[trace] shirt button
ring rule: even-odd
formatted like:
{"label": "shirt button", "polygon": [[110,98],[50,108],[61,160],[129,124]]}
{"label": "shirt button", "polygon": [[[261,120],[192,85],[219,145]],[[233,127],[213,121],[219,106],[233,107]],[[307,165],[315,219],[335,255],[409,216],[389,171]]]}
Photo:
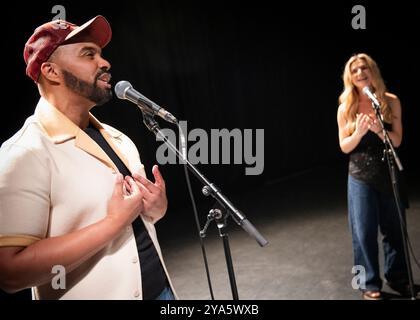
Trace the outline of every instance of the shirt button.
{"label": "shirt button", "polygon": [[140,293],[139,290],[135,290],[133,294],[134,297],[139,297]]}
{"label": "shirt button", "polygon": [[138,262],[138,258],[137,257],[133,257],[132,259],[132,263],[134,263],[134,264]]}

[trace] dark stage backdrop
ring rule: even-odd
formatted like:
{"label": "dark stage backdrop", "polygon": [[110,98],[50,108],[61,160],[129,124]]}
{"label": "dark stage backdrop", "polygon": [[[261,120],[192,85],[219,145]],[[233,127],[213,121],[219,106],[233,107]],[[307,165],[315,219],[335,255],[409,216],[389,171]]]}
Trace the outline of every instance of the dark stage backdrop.
{"label": "dark stage backdrop", "polygon": [[[336,119],[337,99],[342,89],[341,73],[344,63],[355,52],[367,52],[378,62],[389,89],[400,97],[403,108],[404,140],[399,152],[408,174],[415,171],[419,160],[417,155],[419,110],[417,101],[419,65],[418,35],[420,14],[413,4],[404,4],[400,1],[387,4],[353,1],[345,2],[317,1],[310,4],[298,1],[251,1],[98,1],[68,2],[55,0],[40,2],[8,2],[2,5],[2,37],[3,92],[2,115],[0,119],[0,142],[4,141],[20,128],[25,118],[31,114],[38,100],[38,92],[31,80],[25,76],[25,66],[22,56],[23,46],[35,27],[52,19],[56,15],[50,11],[57,4],[65,7],[67,20],[80,24],[100,13],[110,21],[113,31],[113,39],[103,54],[112,64],[113,83],[123,79],[131,82],[137,90],[168,109],[180,120],[188,120],[188,129],[201,128],[210,133],[210,129],[254,129],[264,129],[264,172],[257,176],[245,176],[246,165],[198,165],[199,169],[228,195],[239,196],[242,192],[259,188],[295,173],[321,166],[327,167],[336,162],[345,163],[346,157],[339,151]],[[156,162],[155,152],[159,144],[141,122],[141,115],[135,105],[115,98],[105,106],[95,108],[93,112],[99,119],[123,131],[134,140],[148,169]],[[162,170],[167,182],[171,210],[190,207],[182,168],[178,165],[164,165]],[[353,30],[351,23],[353,17],[352,6],[363,4],[366,10],[366,30]],[[193,220],[189,209],[170,221]],[[194,190],[200,203],[205,203],[198,193],[200,185],[193,179]]]}
{"label": "dark stage backdrop", "polygon": [[[22,51],[25,42],[36,26],[52,19],[56,15],[50,11],[57,4],[65,7],[67,20],[80,24],[98,14],[104,15],[110,22],[113,29],[113,39],[103,54],[112,64],[113,83],[123,79],[131,82],[137,90],[168,109],[180,120],[188,120],[188,129],[201,128],[210,133],[210,129],[252,129],[255,141],[255,129],[264,129],[264,171],[260,176],[245,176],[246,164],[226,165],[207,164],[197,166],[228,195],[234,194],[278,180],[288,175],[322,165],[347,161],[339,151],[336,118],[337,100],[342,88],[341,76],[344,63],[355,52],[366,52],[377,60],[390,91],[396,93],[402,101],[405,138],[399,152],[409,173],[420,160],[416,158],[418,109],[416,101],[418,90],[418,31],[420,14],[412,5],[400,3],[383,4],[355,1],[333,4],[327,1],[310,4],[298,1],[287,4],[283,2],[201,1],[116,1],[109,3],[102,1],[58,2],[54,0],[35,4],[9,3],[2,11],[4,29],[2,45],[3,67],[3,114],[0,126],[2,142],[20,128],[25,118],[31,114],[38,99],[38,92],[31,80],[26,77]],[[148,169],[156,162],[156,149],[160,145],[142,124],[139,110],[131,103],[115,98],[104,106],[93,109],[93,113],[101,120],[123,131],[134,140]],[[173,209],[188,205],[188,198],[181,165],[166,165],[161,168],[167,181],[169,198]],[[352,6],[363,4],[366,10],[366,30],[352,29]],[[196,192],[200,185],[193,179]]]}

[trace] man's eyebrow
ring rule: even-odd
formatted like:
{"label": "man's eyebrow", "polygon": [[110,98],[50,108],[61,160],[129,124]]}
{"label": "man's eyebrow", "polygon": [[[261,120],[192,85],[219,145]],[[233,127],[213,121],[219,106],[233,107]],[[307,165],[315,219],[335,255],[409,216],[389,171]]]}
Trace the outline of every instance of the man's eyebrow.
{"label": "man's eyebrow", "polygon": [[101,54],[102,51],[101,48],[93,46],[86,46],[82,47],[79,51],[81,53],[85,52],[86,51],[91,51],[95,53]]}

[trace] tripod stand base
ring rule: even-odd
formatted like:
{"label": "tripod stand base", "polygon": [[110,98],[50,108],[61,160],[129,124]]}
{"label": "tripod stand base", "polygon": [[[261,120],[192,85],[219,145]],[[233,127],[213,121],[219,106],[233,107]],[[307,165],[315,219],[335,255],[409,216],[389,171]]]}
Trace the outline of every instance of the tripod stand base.
{"label": "tripod stand base", "polygon": [[420,290],[420,285],[416,284],[413,285],[413,288],[414,296],[412,295],[411,288],[410,284],[403,284],[405,285],[400,284],[396,284],[388,283],[387,285],[394,291],[398,293],[401,297],[406,298],[410,298],[414,299],[419,298]]}

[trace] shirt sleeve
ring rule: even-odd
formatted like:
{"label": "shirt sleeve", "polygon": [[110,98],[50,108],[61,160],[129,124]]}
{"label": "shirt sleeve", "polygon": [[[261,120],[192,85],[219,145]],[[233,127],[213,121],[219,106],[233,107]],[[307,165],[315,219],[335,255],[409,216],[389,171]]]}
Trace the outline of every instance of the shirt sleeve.
{"label": "shirt sleeve", "polygon": [[0,247],[11,246],[28,246],[41,239],[46,237],[49,223],[50,201],[50,173],[48,169],[48,164],[44,161],[33,151],[21,146],[14,144],[0,148]]}

